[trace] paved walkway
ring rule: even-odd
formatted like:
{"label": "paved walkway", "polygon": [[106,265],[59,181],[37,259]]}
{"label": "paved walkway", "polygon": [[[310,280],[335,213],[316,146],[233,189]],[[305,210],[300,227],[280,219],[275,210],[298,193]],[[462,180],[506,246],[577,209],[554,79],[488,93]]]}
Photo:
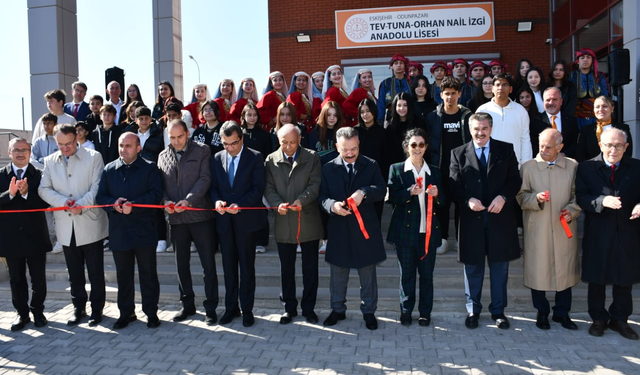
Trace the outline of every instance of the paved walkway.
{"label": "paved walkway", "polygon": [[[36,329],[30,323],[24,331],[12,332],[8,329],[15,315],[10,302],[6,300],[0,304],[0,374],[232,374],[550,374],[640,374],[640,342],[627,340],[609,330],[602,338],[590,337],[587,332],[589,324],[587,314],[573,314],[580,330],[574,332],[565,330],[554,322],[550,331],[541,331],[534,326],[534,313],[510,315],[512,328],[506,331],[497,329],[486,314],[481,315],[481,327],[472,332],[464,327],[462,313],[434,313],[431,327],[404,327],[397,322],[398,314],[387,313],[379,315],[380,329],[372,332],[367,330],[359,312],[350,311],[346,320],[331,328],[307,324],[301,316],[288,326],[278,325],[280,310],[256,310],[257,325],[244,329],[239,318],[228,326],[205,326],[202,313],[183,323],[174,323],[170,321],[178,306],[163,306],[160,315],[163,324],[156,330],[147,329],[145,316],[138,310],[140,320],[117,332],[109,330],[118,315],[116,304],[108,303],[105,310],[106,317],[100,327],[92,328],[85,323],[72,328],[65,326],[73,308],[68,302],[50,301],[45,311],[50,323],[46,328]],[[639,318],[636,314],[632,326],[640,332]],[[319,311],[321,322],[327,315],[328,311]]]}

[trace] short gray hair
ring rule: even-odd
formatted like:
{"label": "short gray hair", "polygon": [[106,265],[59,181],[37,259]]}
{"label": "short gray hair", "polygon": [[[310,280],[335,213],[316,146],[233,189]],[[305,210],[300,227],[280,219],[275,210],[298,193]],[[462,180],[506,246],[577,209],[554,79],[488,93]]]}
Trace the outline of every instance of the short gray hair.
{"label": "short gray hair", "polygon": [[556,145],[559,145],[563,143],[563,137],[561,133],[561,132],[556,129],[551,128],[547,128],[540,133],[538,138],[540,142],[542,138],[548,134],[551,133]]}
{"label": "short gray hair", "polygon": [[624,143],[627,143],[628,142],[627,133],[624,131],[618,128],[611,127],[603,132],[600,137],[600,140],[606,134],[614,132],[623,137],[624,141]]}
{"label": "short gray hair", "polygon": [[14,144],[19,142],[23,142],[29,145],[29,149],[31,152],[31,145],[28,140],[24,139],[26,138],[17,137],[10,140],[8,146],[8,150],[11,151],[13,147]]}
{"label": "short gray hair", "polygon": [[478,112],[473,114],[472,114],[469,119],[469,124],[471,124],[473,120],[474,121],[480,122],[484,121],[488,121],[490,127],[492,128],[493,124],[493,120],[492,117],[489,113],[483,112]]}
{"label": "short gray hair", "polygon": [[543,98],[545,94],[550,91],[557,91],[557,92],[560,96],[561,100],[562,98],[562,93],[560,89],[554,86],[553,86],[546,88],[543,93]]}
{"label": "short gray hair", "polygon": [[298,136],[301,136],[301,129],[294,125],[289,123],[290,124],[285,124],[282,126],[280,128],[277,132],[277,136],[279,140],[291,132],[296,131]]}
{"label": "short gray hair", "polygon": [[343,127],[339,129],[338,129],[336,133],[336,139],[342,138],[346,140],[347,140],[351,139],[355,137],[359,140],[359,135],[357,130],[353,128],[349,127]]}

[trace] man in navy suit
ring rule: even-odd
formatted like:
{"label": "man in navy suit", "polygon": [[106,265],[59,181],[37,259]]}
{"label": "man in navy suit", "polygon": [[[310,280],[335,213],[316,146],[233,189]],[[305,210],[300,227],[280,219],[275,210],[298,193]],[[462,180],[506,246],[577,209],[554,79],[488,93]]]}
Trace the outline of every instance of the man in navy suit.
{"label": "man in navy suit", "polygon": [[73,101],[69,102],[64,105],[64,112],[73,117],[78,121],[84,121],[91,112],[89,105],[84,100],[87,91],[87,87],[85,83],[78,81],[72,84],[72,91]]}
{"label": "man in navy suit", "polygon": [[563,103],[562,93],[557,87],[548,87],[543,94],[544,106],[545,112],[540,113],[539,118],[532,119],[530,130],[531,141],[533,150],[539,150],[538,136],[547,128],[554,128],[561,132],[564,146],[562,151],[565,156],[576,159],[577,146],[579,131],[577,121],[575,117],[561,112],[561,108]]}
{"label": "man in navy suit", "polygon": [[[337,141],[336,148],[340,155],[322,167],[322,177],[318,202],[329,216],[327,228],[328,240],[325,260],[331,265],[330,295],[332,311],[322,325],[331,326],[346,318],[346,295],[349,278],[350,268],[357,268],[360,280],[361,310],[366,327],[372,331],[379,327],[374,314],[377,308],[378,292],[376,272],[376,265],[386,259],[381,229],[374,203],[383,200],[386,193],[386,185],[379,168],[375,161],[359,154],[359,139],[357,130],[349,127],[345,127],[338,130],[336,134]],[[370,237],[366,238],[358,222],[354,209],[346,203],[351,198],[360,214],[366,231]]]}
{"label": "man in navy suit", "polygon": [[490,138],[493,124],[491,114],[480,112],[470,116],[469,123],[472,140],[466,144],[452,150],[450,169],[450,191],[454,200],[460,204],[459,245],[459,259],[464,265],[466,303],[468,315],[465,321],[465,326],[470,329],[477,328],[479,315],[482,309],[481,299],[485,268],[485,257],[489,263],[491,290],[491,303],[489,307],[492,319],[500,329],[508,329],[510,324],[504,313],[507,302],[507,288],[509,261],[520,258],[520,249],[516,225],[516,202],[514,198],[519,191],[521,183],[517,159],[512,144]]}
{"label": "man in navy suit", "polygon": [[[212,184],[210,192],[212,201],[219,215],[216,220],[216,227],[219,232],[225,283],[225,312],[219,323],[223,325],[230,323],[234,318],[239,317],[242,309],[244,327],[254,326],[255,322],[252,312],[255,293],[255,261],[256,233],[266,225],[266,210],[242,209],[244,207],[261,207],[263,194],[265,189],[265,172],[264,161],[261,153],[243,146],[243,132],[241,127],[233,121],[226,121],[220,130],[220,134],[224,150],[217,153],[211,159]],[[240,309],[238,305],[238,297],[240,301]]]}

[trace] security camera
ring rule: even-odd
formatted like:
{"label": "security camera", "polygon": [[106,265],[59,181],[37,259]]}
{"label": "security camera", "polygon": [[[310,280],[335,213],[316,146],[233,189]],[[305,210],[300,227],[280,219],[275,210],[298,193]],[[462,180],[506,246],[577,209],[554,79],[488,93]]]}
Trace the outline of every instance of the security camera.
{"label": "security camera", "polygon": [[550,45],[552,44],[553,40],[552,38],[548,38],[547,40],[546,38],[545,44]]}

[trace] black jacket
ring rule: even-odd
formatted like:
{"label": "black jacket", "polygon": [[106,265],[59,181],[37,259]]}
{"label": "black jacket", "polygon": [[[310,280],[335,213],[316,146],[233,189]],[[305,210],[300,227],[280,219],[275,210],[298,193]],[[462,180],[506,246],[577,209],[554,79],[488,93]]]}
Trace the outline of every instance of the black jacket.
{"label": "black jacket", "polygon": [[111,126],[111,128],[107,130],[104,129],[104,125],[98,125],[92,134],[92,138],[95,148],[102,156],[104,164],[106,165],[112,161],[116,160],[119,156],[118,151],[118,141],[123,129],[116,125]]}
{"label": "black jacket", "polygon": [[[115,160],[107,165],[102,174],[96,199],[98,205],[113,204],[120,197],[126,198],[130,203],[147,204],[160,204],[162,196],[162,185],[161,176],[156,164],[138,157],[135,161],[128,166],[120,159]],[[156,209],[148,208],[133,208],[129,215],[119,213],[111,207],[105,207],[105,211],[109,214],[109,247],[114,251],[156,247],[158,239],[156,227]]]}
{"label": "black jacket", "polygon": [[[145,159],[157,163],[159,154],[164,148],[164,142],[163,133],[157,123],[153,122],[150,127],[149,131],[150,135],[141,150],[139,155]],[[125,132],[129,131],[137,134],[139,129],[138,125],[135,122],[125,129]]]}
{"label": "black jacket", "polygon": [[[565,156],[576,159],[577,155],[577,148],[579,131],[577,121],[575,117],[561,112],[561,131],[564,146],[561,152],[565,154]],[[547,128],[551,128],[551,124],[546,112],[542,112],[537,117],[531,118],[530,131],[530,137],[532,146],[533,156],[535,157],[539,151],[539,134]]]}
{"label": "black jacket", "polygon": [[22,178],[27,178],[28,188],[27,200],[17,192],[13,199],[10,199],[9,190],[10,181],[15,176],[11,163],[10,163],[0,170],[0,239],[0,257],[25,257],[47,252],[52,250],[44,212],[22,213],[4,213],[3,211],[47,208],[49,205],[41,199],[38,193],[38,189],[42,175],[40,170],[29,164]]}

